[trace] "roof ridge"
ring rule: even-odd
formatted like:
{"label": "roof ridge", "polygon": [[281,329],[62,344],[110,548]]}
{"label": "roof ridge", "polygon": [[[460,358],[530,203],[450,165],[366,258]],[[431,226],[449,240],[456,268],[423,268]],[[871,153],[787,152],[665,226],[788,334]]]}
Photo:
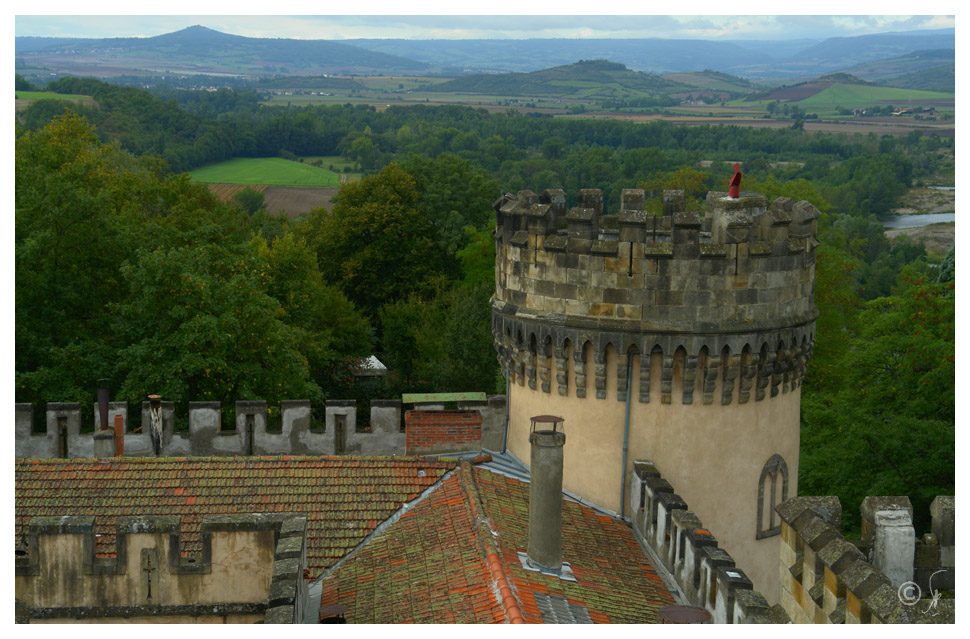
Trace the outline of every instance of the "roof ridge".
{"label": "roof ridge", "polygon": [[[467,499],[474,522],[473,524],[479,543],[484,554],[491,578],[499,591],[500,602],[510,623],[516,624],[525,623],[524,616],[520,603],[511,588],[511,583],[502,566],[498,545],[492,536],[492,526],[485,514],[480,492],[474,479],[471,464],[464,458],[459,466],[459,472],[462,490]],[[488,527],[487,533],[481,529],[482,523]]]}

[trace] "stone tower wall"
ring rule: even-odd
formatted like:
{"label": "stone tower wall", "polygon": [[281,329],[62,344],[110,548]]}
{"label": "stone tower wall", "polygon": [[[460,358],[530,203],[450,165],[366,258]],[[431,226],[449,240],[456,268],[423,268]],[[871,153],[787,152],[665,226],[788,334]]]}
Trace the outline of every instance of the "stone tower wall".
{"label": "stone tower wall", "polygon": [[755,193],[730,201],[723,192],[708,194],[705,214],[683,212],[683,192],[664,192],[664,210],[654,217],[645,210],[642,190],[624,190],[620,212],[605,216],[599,190],[581,190],[576,208],[566,211],[563,191],[523,192],[497,201],[496,292],[493,301],[493,334],[501,365],[510,380],[508,448],[515,456],[527,461],[529,418],[542,413],[565,417],[564,487],[599,505],[623,513],[621,488],[629,484],[634,459],[651,459],[690,504],[773,604],[777,599],[777,538],[758,534],[759,479],[767,461],[777,455],[787,462],[789,497],[797,492],[800,386],[813,347],[816,312],[813,300],[817,210],[809,204],[781,197],[771,204]]}

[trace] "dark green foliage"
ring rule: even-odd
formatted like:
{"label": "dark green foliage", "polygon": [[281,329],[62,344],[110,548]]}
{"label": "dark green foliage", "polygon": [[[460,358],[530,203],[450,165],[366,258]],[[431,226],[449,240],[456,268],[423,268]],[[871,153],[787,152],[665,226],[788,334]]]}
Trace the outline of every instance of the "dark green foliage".
{"label": "dark green foliage", "polygon": [[22,76],[19,74],[15,74],[15,91],[34,91],[39,90]]}
{"label": "dark green foliage", "polygon": [[864,307],[835,372],[837,380],[826,393],[804,392],[803,397],[802,440],[799,492],[803,494],[838,494],[843,504],[844,529],[854,532],[858,530],[858,505],[866,495],[908,495],[914,506],[914,518],[918,533],[929,531],[928,505],[937,494],[953,494],[955,462],[954,451],[955,419],[954,284],[929,284],[921,280],[908,283],[900,295],[873,300]]}
{"label": "dark green foliage", "polygon": [[386,303],[402,299],[413,293],[425,295],[436,289],[436,281],[444,272],[445,255],[435,241],[436,233],[432,223],[418,208],[420,196],[415,179],[398,166],[387,165],[380,173],[341,187],[337,204],[329,214],[323,209],[312,210],[299,229],[317,255],[321,271],[328,280],[335,283],[371,320],[377,319],[379,308]]}
{"label": "dark green foliage", "polygon": [[82,119],[69,113],[42,129],[18,134],[16,154],[16,380],[18,401],[92,401],[96,378],[110,377],[115,398],[136,401],[153,392],[181,402],[211,398],[229,404],[238,399],[321,398],[332,382],[334,361],[369,353],[370,328],[345,297],[321,280],[314,254],[287,235],[271,248],[263,241],[250,243],[248,217],[238,206],[222,204],[203,187],[191,186],[184,176],[166,176],[157,160],[138,158],[100,143],[91,127]]}
{"label": "dark green foliage", "polygon": [[233,196],[233,200],[239,204],[247,214],[252,215],[264,207],[264,194],[250,187],[246,187]]}
{"label": "dark green foliage", "polygon": [[461,392],[473,390],[500,392],[500,374],[492,341],[489,299],[494,288],[491,282],[483,281],[468,287],[456,287],[440,293],[429,303],[416,296],[387,305],[380,311],[384,332],[382,344],[387,362],[395,368],[400,392]]}

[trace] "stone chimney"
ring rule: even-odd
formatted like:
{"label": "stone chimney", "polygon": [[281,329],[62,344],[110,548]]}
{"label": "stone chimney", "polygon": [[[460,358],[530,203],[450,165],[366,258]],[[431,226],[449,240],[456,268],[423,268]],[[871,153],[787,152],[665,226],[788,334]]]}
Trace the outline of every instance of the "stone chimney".
{"label": "stone chimney", "polygon": [[115,456],[115,435],[113,431],[108,429],[99,429],[93,433],[93,454],[95,458],[110,458]]}
{"label": "stone chimney", "polygon": [[562,567],[562,493],[563,471],[563,448],[566,438],[562,428],[563,418],[547,415],[532,417],[532,425],[529,439],[531,446],[531,472],[529,522],[528,561],[530,565],[543,571],[558,573]]}
{"label": "stone chimney", "polygon": [[889,578],[894,588],[898,588],[904,583],[912,580],[914,572],[915,532],[912,520],[912,506],[908,497],[890,496],[885,497],[871,496],[865,498],[860,506],[863,540],[871,546],[870,555],[871,562]]}

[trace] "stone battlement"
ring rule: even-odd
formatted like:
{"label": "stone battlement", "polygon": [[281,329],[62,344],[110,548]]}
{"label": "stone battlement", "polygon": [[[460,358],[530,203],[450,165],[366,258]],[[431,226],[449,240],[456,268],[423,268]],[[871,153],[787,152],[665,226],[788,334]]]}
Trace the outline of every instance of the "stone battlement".
{"label": "stone battlement", "polygon": [[[658,216],[645,210],[643,190],[624,189],[619,213],[604,216],[602,191],[584,188],[578,195],[579,206],[566,210],[563,190],[545,190],[540,197],[528,190],[496,201],[496,291],[493,300],[493,332],[502,366],[513,380],[526,380],[535,389],[537,372],[553,360],[560,380],[566,350],[577,360],[577,373],[584,367],[588,342],[597,363],[595,384],[599,398],[608,344],[619,354],[617,374],[624,392],[626,355],[661,353],[666,381],[679,356],[690,377],[702,375],[705,403],[711,403],[715,380],[721,378],[725,404],[740,376],[739,402],[746,402],[753,387],[756,401],[763,398],[769,385],[771,396],[794,388],[802,378],[814,343],[814,267],[818,210],[808,202],[779,197],[770,205],[762,195],[746,193],[735,200],[720,192],[708,193],[705,215],[685,211],[683,191],[663,191],[663,209]],[[649,402],[649,357],[642,357],[640,401]],[[578,396],[585,396],[587,379],[581,373],[576,380]],[[550,392],[552,375],[540,376],[543,391]],[[670,388],[665,380],[662,398],[669,401]],[[559,394],[565,394],[564,382],[559,382]]]}
{"label": "stone battlement", "polygon": [[754,588],[750,579],[696,515],[650,462],[638,461],[630,478],[629,505],[632,527],[637,538],[651,548],[676,581],[684,598],[692,605],[704,608],[711,614],[713,623],[788,623],[789,619],[780,606],[770,606],[764,596]]}
{"label": "stone battlement", "polygon": [[[369,431],[358,430],[358,408],[355,400],[331,400],[326,402],[324,424],[313,423],[310,400],[283,400],[280,405],[280,429],[268,429],[268,407],[265,401],[236,401],[234,423],[225,423],[219,402],[189,402],[187,431],[175,428],[175,404],[169,401],[162,401],[161,456],[325,455],[338,454],[374,455],[407,455],[406,431],[402,428],[402,400],[373,400],[370,404]],[[40,433],[34,423],[33,404],[17,403],[16,408],[16,458],[81,458],[107,456],[99,453],[97,439],[102,431],[81,433],[81,405],[77,403],[50,403],[46,404],[45,427]],[[489,396],[486,402],[459,402],[458,409],[480,413],[479,439],[469,442],[464,450],[500,450],[503,442],[506,396]],[[124,456],[152,456],[154,452],[149,433],[150,410],[148,401],[141,404],[141,427],[137,429],[130,423],[128,402],[109,402],[109,424],[113,424],[116,416],[121,416]],[[423,411],[444,410],[444,405],[416,404]],[[99,409],[95,403],[92,408],[97,423]],[[105,449],[115,451],[113,439]]]}
{"label": "stone battlement", "polygon": [[916,623],[953,623],[955,599],[937,597],[939,590],[953,591],[955,583],[955,502],[953,496],[937,496],[931,504],[932,532],[917,541],[912,522],[912,506],[907,497],[866,497],[860,506],[863,523],[861,540],[847,541],[840,532],[842,508],[837,496],[793,497],[775,508],[781,519],[780,575],[781,579],[781,606],[795,623],[851,623],[855,624]]}

